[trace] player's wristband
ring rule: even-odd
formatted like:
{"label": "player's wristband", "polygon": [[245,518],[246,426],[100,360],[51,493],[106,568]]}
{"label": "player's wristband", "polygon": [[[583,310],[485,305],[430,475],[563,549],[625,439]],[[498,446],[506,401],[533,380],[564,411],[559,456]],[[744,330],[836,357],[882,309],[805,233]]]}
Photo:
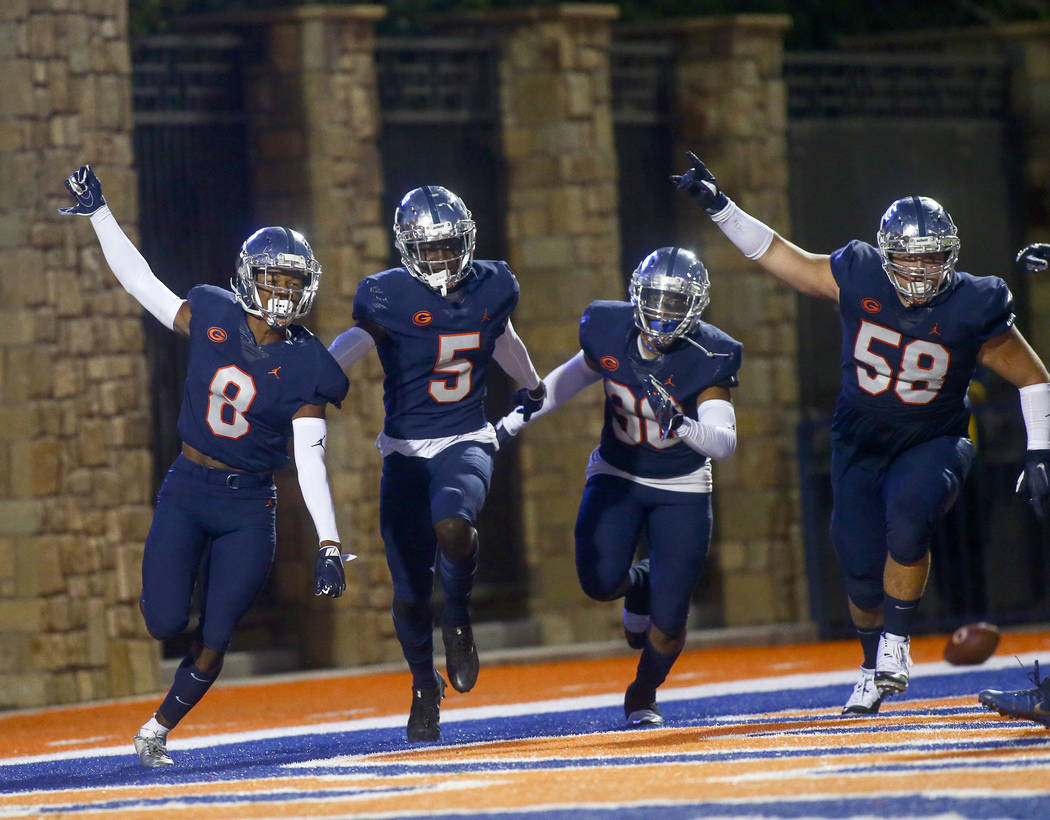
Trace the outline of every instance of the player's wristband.
{"label": "player's wristband", "polygon": [[1040,383],[1019,388],[1021,408],[1027,432],[1027,450],[1034,450],[1050,449],[1050,383]]}
{"label": "player's wristband", "polygon": [[742,210],[727,196],[728,203],[725,207],[711,216],[712,220],[735,246],[749,259],[757,259],[764,254],[772,242],[775,234],[771,228]]}

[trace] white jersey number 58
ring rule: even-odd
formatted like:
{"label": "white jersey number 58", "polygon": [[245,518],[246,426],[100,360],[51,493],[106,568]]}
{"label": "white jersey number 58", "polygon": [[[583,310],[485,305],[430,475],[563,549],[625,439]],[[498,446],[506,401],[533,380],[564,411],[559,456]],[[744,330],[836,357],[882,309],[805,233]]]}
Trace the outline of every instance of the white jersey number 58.
{"label": "white jersey number 58", "polygon": [[918,338],[909,342],[901,349],[901,363],[899,372],[894,374],[891,366],[885,358],[869,348],[872,342],[877,341],[899,348],[903,337],[899,332],[867,321],[862,321],[857,337],[853,353],[855,359],[867,367],[858,365],[856,369],[859,387],[870,394],[878,395],[886,391],[892,384],[894,391],[902,401],[908,404],[926,404],[933,400],[943,385],[950,362],[950,352],[943,345]]}

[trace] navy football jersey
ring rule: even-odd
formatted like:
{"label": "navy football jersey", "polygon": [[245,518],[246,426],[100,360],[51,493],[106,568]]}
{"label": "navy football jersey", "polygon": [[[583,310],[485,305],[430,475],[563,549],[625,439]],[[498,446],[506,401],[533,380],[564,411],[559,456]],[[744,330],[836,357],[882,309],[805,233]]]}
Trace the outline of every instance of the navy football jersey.
{"label": "navy football jersey", "polygon": [[708,353],[684,341],[653,360],[644,359],[638,349],[637,339],[639,332],[635,324],[632,304],[620,301],[596,301],[589,305],[582,315],[579,332],[580,346],[589,360],[597,364],[602,374],[605,393],[604,418],[599,454],[604,461],[619,469],[643,478],[667,478],[689,474],[701,468],[708,459],[684,443],[672,433],[663,441],[660,437],[660,429],[646,396],[644,385],[650,374],[655,376],[681,407],[685,416],[697,419],[697,395],[711,386],[735,387],[742,356],[741,344],[714,326],[700,321],[691,335]]}
{"label": "navy football jersey", "polygon": [[292,434],[292,417],[303,405],[331,403],[338,406],[348,392],[349,382],[336,361],[318,339],[301,325],[289,325],[286,340],[259,346],[246,320],[246,313],[230,291],[205,284],[192,288],[187,297],[191,307],[188,368],[177,430],[181,439],[201,452],[238,470],[262,473],[288,464],[288,442]]}
{"label": "navy football jersey", "polygon": [[404,268],[395,268],[368,277],[360,283],[355,296],[353,315],[355,321],[369,320],[385,329],[391,339],[376,346],[384,371],[385,434],[398,439],[430,439],[472,432],[486,426],[483,400],[486,392],[485,381],[496,339],[502,334],[519,298],[518,282],[505,262],[474,259],[471,273],[458,288],[443,297],[414,277]]}
{"label": "navy football jersey", "polygon": [[989,338],[1007,331],[1014,322],[1012,295],[1001,277],[978,277],[957,271],[950,286],[926,305],[904,307],[884,271],[878,249],[856,240],[831,255],[831,268],[840,290],[839,305],[842,333],[841,386],[832,423],[832,435],[836,446],[852,450],[854,457],[875,466],[884,465],[907,447],[944,435],[965,435],[970,417],[966,392],[975,371],[979,349]]}

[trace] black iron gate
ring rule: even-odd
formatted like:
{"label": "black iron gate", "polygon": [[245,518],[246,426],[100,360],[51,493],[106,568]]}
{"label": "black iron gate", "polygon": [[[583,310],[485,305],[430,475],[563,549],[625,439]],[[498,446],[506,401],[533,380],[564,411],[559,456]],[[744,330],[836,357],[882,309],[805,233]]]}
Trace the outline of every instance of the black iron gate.
{"label": "black iron gate", "polygon": [[[443,37],[377,38],[376,57],[382,123],[381,142],[384,176],[383,217],[391,227],[396,206],[405,192],[423,185],[442,185],[462,197],[477,223],[477,258],[506,259],[504,174],[498,115],[498,57],[495,46],[485,40]],[[521,532],[520,507],[514,481],[518,462],[516,445],[510,444],[498,457],[491,488],[478,525],[482,546],[477,582],[471,600],[476,621],[507,620],[522,617],[527,613],[528,586]],[[492,420],[506,413],[515,387],[499,368],[493,368],[488,382],[487,415]],[[401,264],[393,249],[391,233],[391,266]]]}
{"label": "black iron gate", "polygon": [[[672,134],[673,44],[665,41],[614,40],[610,56],[610,66],[615,145],[618,165],[618,205],[621,252],[621,276],[625,291],[631,273],[641,260],[655,248],[678,244],[674,215],[674,197],[669,195],[666,180],[673,173]],[[622,298],[623,294],[608,294],[606,298]]]}

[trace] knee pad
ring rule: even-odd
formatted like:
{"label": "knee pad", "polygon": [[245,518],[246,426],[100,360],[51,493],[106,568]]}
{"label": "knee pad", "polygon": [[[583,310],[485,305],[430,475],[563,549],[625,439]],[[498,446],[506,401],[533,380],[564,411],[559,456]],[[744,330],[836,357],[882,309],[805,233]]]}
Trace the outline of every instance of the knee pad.
{"label": "knee pad", "polygon": [[429,622],[432,618],[431,605],[429,601],[410,601],[395,599],[392,605],[392,614],[395,622],[414,624]]}
{"label": "knee pad", "polygon": [[864,610],[872,610],[882,605],[884,594],[881,579],[856,577],[846,575],[845,580],[845,588],[848,597],[857,608]]}
{"label": "knee pad", "polygon": [[454,517],[438,521],[435,525],[435,532],[439,548],[446,557],[455,562],[466,560],[474,554],[477,548],[478,540],[477,532],[470,521],[464,518]]}
{"label": "knee pad", "polygon": [[914,564],[922,561],[929,552],[932,527],[930,522],[916,522],[909,526],[892,528],[887,540],[888,552],[894,561],[906,565]]}
{"label": "knee pad", "polygon": [[604,602],[615,600],[624,596],[630,587],[630,579],[628,578],[615,583],[610,583],[595,573],[581,573],[578,576],[581,587],[584,593],[593,600]]}
{"label": "knee pad", "polygon": [[188,617],[184,615],[178,616],[165,616],[150,612],[140,599],[140,606],[142,610],[147,632],[154,638],[158,640],[167,640],[181,634],[185,629],[188,623]]}

